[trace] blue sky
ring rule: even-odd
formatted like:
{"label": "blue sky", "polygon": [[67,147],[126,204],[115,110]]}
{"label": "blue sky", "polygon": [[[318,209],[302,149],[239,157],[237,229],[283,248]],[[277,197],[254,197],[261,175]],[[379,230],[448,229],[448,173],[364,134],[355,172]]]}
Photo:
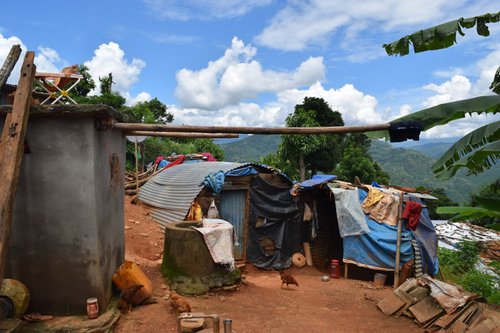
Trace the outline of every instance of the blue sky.
{"label": "blue sky", "polygon": [[[284,119],[305,96],[323,97],[335,111],[339,109],[348,125],[381,123],[420,109],[442,103],[492,93],[487,89],[500,62],[500,24],[490,24],[491,37],[478,37],[473,29],[467,30],[454,47],[443,50],[399,57],[388,57],[381,46],[414,31],[461,17],[467,17],[500,11],[498,1],[431,0],[413,1],[387,0],[350,2],[334,0],[288,1],[266,0],[197,0],[53,1],[12,1],[2,4],[0,15],[0,63],[4,61],[11,45],[21,43],[24,50],[35,50],[37,70],[41,72],[58,71],[71,64],[86,64],[95,80],[112,72],[115,83],[113,89],[125,97],[130,104],[156,97],[169,106],[176,123],[193,125],[284,126]],[[500,118],[478,116],[427,131],[422,138],[444,138],[461,136],[483,124]],[[16,83],[19,75],[16,69],[9,82]]]}

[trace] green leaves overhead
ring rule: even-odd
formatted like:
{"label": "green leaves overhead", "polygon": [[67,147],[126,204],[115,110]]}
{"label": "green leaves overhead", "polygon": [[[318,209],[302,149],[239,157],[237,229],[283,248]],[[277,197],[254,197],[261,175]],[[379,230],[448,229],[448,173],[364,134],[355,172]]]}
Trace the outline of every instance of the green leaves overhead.
{"label": "green leaves overhead", "polygon": [[444,179],[448,179],[455,175],[460,168],[467,168],[470,174],[477,174],[495,165],[500,157],[500,120],[479,128],[465,136],[454,144],[432,167],[433,173],[438,177]]}
{"label": "green leaves overhead", "polygon": [[[424,131],[439,125],[444,125],[451,121],[463,118],[467,115],[474,113],[490,113],[495,114],[500,112],[500,95],[492,95],[490,96],[483,96],[442,104],[416,112],[394,120],[391,123],[414,120],[418,120],[424,122]],[[389,135],[388,131],[376,131],[368,134],[369,137],[376,138],[384,138],[389,139]]]}
{"label": "green leaves overhead", "polygon": [[442,24],[423,30],[418,31],[410,35],[405,36],[398,40],[388,44],[383,45],[388,55],[398,55],[403,56],[409,54],[410,44],[412,44],[415,53],[446,48],[451,46],[456,43],[456,34],[464,35],[462,28],[470,29],[476,26],[477,33],[482,36],[489,36],[489,30],[487,24],[500,21],[500,12],[468,18],[462,18]]}

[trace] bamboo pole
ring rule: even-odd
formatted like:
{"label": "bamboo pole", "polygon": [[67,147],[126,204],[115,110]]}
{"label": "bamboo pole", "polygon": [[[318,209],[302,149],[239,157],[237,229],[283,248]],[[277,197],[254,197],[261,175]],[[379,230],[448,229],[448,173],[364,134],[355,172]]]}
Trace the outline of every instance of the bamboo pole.
{"label": "bamboo pole", "polygon": [[337,134],[365,132],[384,130],[391,128],[389,123],[374,125],[344,126],[320,127],[241,127],[219,126],[200,126],[161,124],[124,123],[114,123],[113,128],[121,130],[125,132],[138,131],[175,132],[206,133],[227,133],[250,134]]}
{"label": "bamboo pole", "polygon": [[3,131],[0,137],[0,212],[0,284],[2,282],[7,253],[13,216],[14,201],[16,194],[24,148],[25,136],[26,132],[31,101],[31,91],[36,69],[34,62],[34,52],[28,51],[25,56],[18,85],[16,90],[11,113],[7,114],[4,125]]}
{"label": "bamboo pole", "polygon": [[204,133],[182,132],[173,132],[151,131],[136,131],[125,131],[123,135],[132,136],[139,136],[162,137],[185,138],[238,138],[239,136],[238,134],[228,133]]}
{"label": "bamboo pole", "polygon": [[397,227],[397,233],[396,256],[395,260],[394,281],[394,288],[397,288],[399,285],[400,260],[400,248],[401,244],[402,224],[402,212],[403,208],[404,192],[401,192],[399,198],[398,214]]}

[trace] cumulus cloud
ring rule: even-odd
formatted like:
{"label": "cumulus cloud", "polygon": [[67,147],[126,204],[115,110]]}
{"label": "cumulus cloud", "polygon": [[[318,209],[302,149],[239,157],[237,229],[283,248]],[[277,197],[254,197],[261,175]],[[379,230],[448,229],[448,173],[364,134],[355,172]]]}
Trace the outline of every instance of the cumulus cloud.
{"label": "cumulus cloud", "polygon": [[149,93],[145,92],[142,92],[135,96],[131,96],[130,93],[127,93],[124,97],[126,98],[127,102],[126,104],[129,106],[132,106],[138,103],[143,102],[151,101],[152,97]]}
{"label": "cumulus cloud", "polygon": [[311,57],[305,61],[297,68],[291,72],[269,70],[263,69],[262,64],[253,59],[257,50],[250,45],[246,45],[240,40],[234,37],[231,46],[222,57],[209,63],[206,68],[196,71],[182,68],[177,74],[176,97],[180,100],[183,107],[213,109],[222,108],[229,105],[235,105],[248,98],[255,98],[261,93],[274,93],[296,87],[306,86],[324,78],[325,74],[325,68],[322,57]]}
{"label": "cumulus cloud", "polygon": [[94,55],[91,60],[84,62],[84,65],[88,67],[88,71],[89,73],[95,81],[97,86],[99,85],[99,77],[104,78],[111,72],[113,76],[113,90],[118,92],[124,96],[127,95],[132,85],[138,81],[140,73],[146,65],[144,61],[140,59],[134,58],[129,62],[125,57],[125,53],[117,43],[111,42],[107,44],[102,44],[94,51]]}
{"label": "cumulus cloud", "polygon": [[350,84],[345,85],[337,89],[325,89],[321,83],[317,82],[306,89],[288,89],[277,93],[276,99],[261,105],[243,102],[233,105],[229,105],[216,110],[211,110],[195,108],[184,108],[170,105],[169,109],[174,115],[175,122],[181,124],[197,125],[252,126],[273,126],[280,127],[285,126],[285,120],[288,115],[294,112],[295,105],[302,103],[305,97],[314,97],[323,98],[333,110],[339,111],[347,125],[383,123],[382,117],[376,112],[377,100],[372,96],[363,93]]}
{"label": "cumulus cloud", "polygon": [[223,0],[143,0],[146,5],[157,15],[161,18],[173,20],[179,20],[183,21],[193,19],[201,19],[203,20],[231,18],[242,16],[256,8],[270,4],[274,0],[230,0],[232,1]]}
{"label": "cumulus cloud", "polygon": [[34,62],[37,67],[37,72],[47,72],[51,73],[58,72],[64,67],[67,66],[67,62],[62,59],[59,55],[58,52],[48,47],[42,47],[38,47],[38,52],[35,56]]}
{"label": "cumulus cloud", "polygon": [[[406,33],[411,33],[415,29],[458,18],[477,15],[489,11],[496,12],[498,9],[492,1],[479,1],[481,6],[474,6],[474,9],[481,8],[478,12],[471,12],[471,6],[466,1],[424,0],[416,2],[393,0],[382,0],[378,1],[360,0],[346,5],[344,0],[310,0],[308,1],[289,1],[282,8],[271,20],[270,24],[256,37],[257,42],[268,47],[288,51],[300,51],[312,46],[325,44],[325,42],[334,39],[338,46],[350,51],[353,55],[366,49],[369,54],[362,56],[368,58],[375,57],[372,38],[384,32],[400,32],[402,27],[409,29]],[[360,45],[369,41],[366,46]],[[355,56],[353,60],[361,60]],[[376,43],[380,46],[379,38]]]}
{"label": "cumulus cloud", "polygon": [[437,94],[428,98],[423,102],[423,106],[427,108],[440,104],[464,99],[469,98],[471,93],[472,85],[470,81],[467,77],[460,75],[454,75],[451,79],[446,81],[439,85],[434,83],[426,85],[422,89],[436,92]]}

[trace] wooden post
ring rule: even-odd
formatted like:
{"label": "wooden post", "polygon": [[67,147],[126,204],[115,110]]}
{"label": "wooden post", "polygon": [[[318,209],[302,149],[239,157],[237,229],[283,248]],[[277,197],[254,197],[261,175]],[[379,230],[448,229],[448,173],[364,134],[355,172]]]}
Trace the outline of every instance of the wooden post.
{"label": "wooden post", "polygon": [[402,214],[403,206],[404,194],[405,193],[401,192],[399,198],[398,214],[397,227],[397,233],[396,256],[395,260],[394,283],[394,288],[397,288],[399,285],[400,260],[400,247],[401,243],[402,223]]}
{"label": "wooden post", "polygon": [[139,201],[139,189],[138,191],[139,186],[138,173],[138,159],[137,154],[138,150],[137,148],[138,145],[136,140],[134,140],[135,154],[135,169],[136,187],[136,202],[138,205]]}
{"label": "wooden post", "polygon": [[21,49],[20,45],[13,45],[1,69],[0,70],[0,89],[3,87],[11,73],[17,62],[21,53]]}
{"label": "wooden post", "polygon": [[3,278],[11,227],[13,216],[12,217],[15,196],[20,172],[20,168],[24,149],[25,136],[27,125],[31,100],[31,93],[34,76],[36,69],[34,65],[34,52],[27,52],[21,69],[21,73],[13,104],[12,111],[6,117],[3,131],[0,138],[0,173],[1,177],[0,182],[0,283]]}

